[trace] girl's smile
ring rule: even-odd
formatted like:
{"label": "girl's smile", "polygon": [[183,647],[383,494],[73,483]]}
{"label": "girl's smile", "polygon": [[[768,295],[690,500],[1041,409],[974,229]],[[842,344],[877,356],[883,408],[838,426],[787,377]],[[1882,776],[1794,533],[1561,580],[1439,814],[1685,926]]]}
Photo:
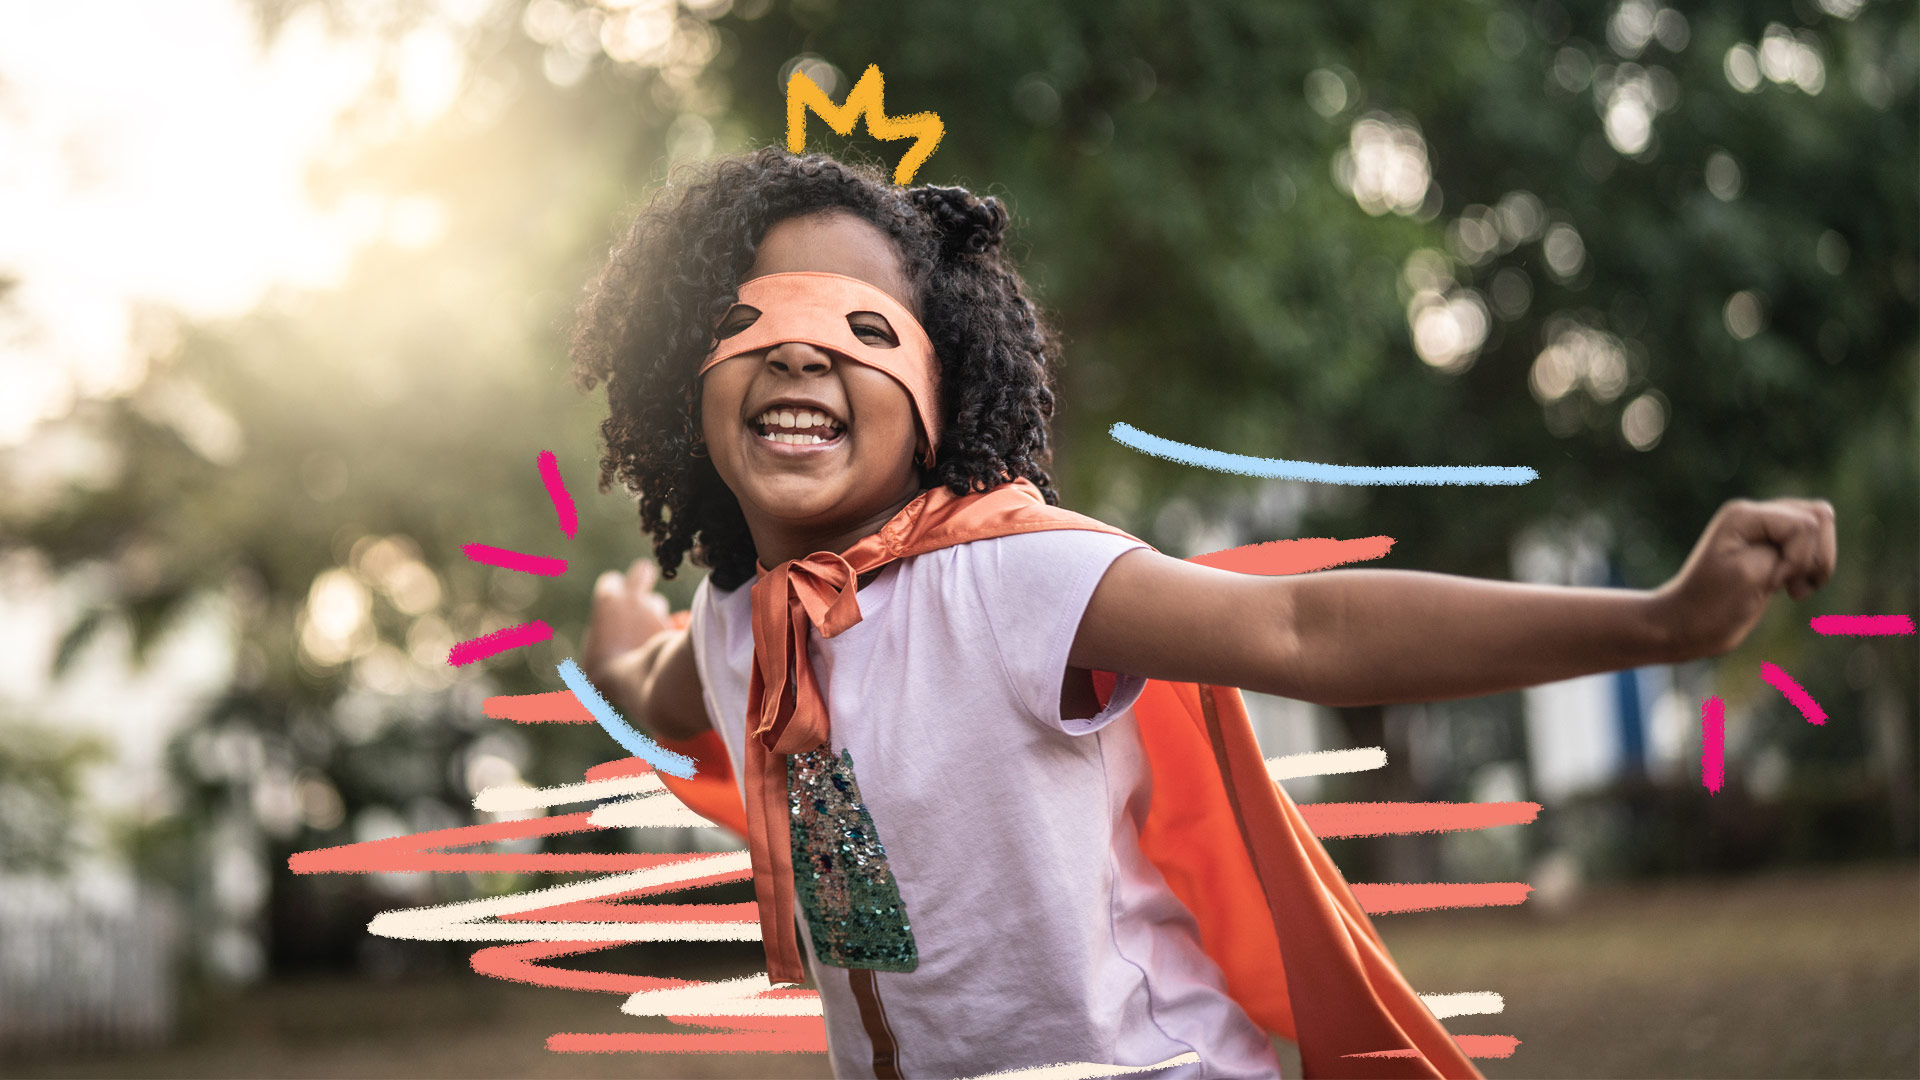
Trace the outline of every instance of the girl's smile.
{"label": "girl's smile", "polygon": [[[701,392],[701,422],[712,463],[739,502],[762,563],[769,566],[819,550],[841,550],[885,522],[921,490],[916,458],[926,443],[907,390],[885,372],[808,343],[789,341],[719,362],[704,374]],[[889,237],[876,227],[848,213],[830,212],[787,219],[768,230],[746,279],[800,270],[839,274],[872,284],[912,312],[918,307]],[[897,347],[898,332],[877,312],[854,312],[847,317],[850,329],[862,341],[879,348]],[[715,335],[723,340],[753,324],[760,312],[740,303],[723,317]]]}
{"label": "girl's smile", "polygon": [[751,423],[753,430],[773,448],[783,448],[782,453],[805,453],[818,452],[819,448],[838,444],[845,434],[845,423],[810,402],[780,401],[771,406]]}

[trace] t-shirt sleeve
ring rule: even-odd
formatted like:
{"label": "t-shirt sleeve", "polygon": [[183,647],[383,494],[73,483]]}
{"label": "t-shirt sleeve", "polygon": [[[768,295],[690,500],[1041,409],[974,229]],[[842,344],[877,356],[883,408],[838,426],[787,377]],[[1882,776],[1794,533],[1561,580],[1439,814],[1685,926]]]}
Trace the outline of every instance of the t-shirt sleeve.
{"label": "t-shirt sleeve", "polygon": [[1054,530],[1006,536],[979,543],[984,559],[976,578],[989,631],[993,636],[1006,676],[1029,714],[1042,724],[1075,736],[1098,731],[1132,705],[1146,685],[1144,679],[1120,674],[1105,709],[1091,718],[1063,718],[1059,703],[1072,645],[1093,591],[1117,557],[1144,544],[1126,537],[1082,530]]}
{"label": "t-shirt sleeve", "polygon": [[723,731],[719,718],[720,711],[716,694],[717,680],[721,677],[714,653],[725,651],[716,647],[717,643],[714,638],[714,593],[710,578],[703,578],[696,589],[689,608],[688,632],[697,674],[701,683],[702,697],[710,725],[717,731]]}

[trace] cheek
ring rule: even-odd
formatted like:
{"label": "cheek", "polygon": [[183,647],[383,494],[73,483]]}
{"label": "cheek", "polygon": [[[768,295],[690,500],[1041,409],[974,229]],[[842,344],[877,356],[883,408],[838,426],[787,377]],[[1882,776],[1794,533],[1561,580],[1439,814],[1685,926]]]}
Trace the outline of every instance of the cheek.
{"label": "cheek", "polygon": [[715,367],[702,379],[696,417],[703,445],[693,451],[696,456],[706,456],[729,488],[735,487],[743,478],[738,465],[739,449],[737,442],[738,414],[743,405],[746,379],[728,378],[727,363]]}
{"label": "cheek", "polygon": [[889,452],[898,451],[908,457],[912,456],[918,434],[917,421],[910,396],[900,384],[884,373],[874,369],[849,365],[850,369],[843,374],[855,418],[854,427],[866,449]]}
{"label": "cheek", "polygon": [[701,380],[697,418],[704,438],[710,445],[721,441],[737,420],[747,380],[739,377],[737,370],[729,370],[733,365],[732,360],[713,367]]}

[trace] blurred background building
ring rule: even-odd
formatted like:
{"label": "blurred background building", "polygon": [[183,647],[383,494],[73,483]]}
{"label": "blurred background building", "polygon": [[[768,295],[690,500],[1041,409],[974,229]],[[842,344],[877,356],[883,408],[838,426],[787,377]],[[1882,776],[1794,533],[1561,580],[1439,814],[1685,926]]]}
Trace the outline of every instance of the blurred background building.
{"label": "blurred background building", "polygon": [[[1065,336],[1056,474],[1064,500],[1183,556],[1278,536],[1395,536],[1389,567],[1644,588],[1671,574],[1718,503],[1733,496],[1822,495],[1839,509],[1841,569],[1810,602],[1777,604],[1748,644],[1719,662],[1623,673],[1474,701],[1338,711],[1264,698],[1254,712],[1269,753],[1382,745],[1387,768],[1288,783],[1302,800],[1540,801],[1535,825],[1328,845],[1355,881],[1529,880],[1537,894],[1502,934],[1572,934],[1629,910],[1650,940],[1696,940],[1705,915],[1658,899],[1688,888],[1752,933],[1685,967],[1728,972],[1721,983],[1677,980],[1651,952],[1629,970],[1545,944],[1504,972],[1583,964],[1610,998],[1676,993],[1700,1016],[1634,1048],[1581,1042],[1601,1000],[1549,981],[1502,1022],[1527,1045],[1489,1075],[1697,1074],[1730,1069],[1920,1075],[1920,936],[1836,944],[1820,917],[1897,927],[1916,876],[1914,640],[1817,638],[1812,614],[1919,613],[1920,501],[1915,8],[1876,0],[1459,0],[1421,5],[843,0],[105,0],[0,9],[0,1055],[33,1071],[236,1073],[644,1070],[644,1062],[544,1064],[535,1028],[529,1056],[316,1059],[272,1033],[338,1014],[332,1046],[364,1037],[382,987],[410,986],[403,1000],[482,1000],[462,951],[369,938],[371,914],[393,906],[528,887],[520,876],[292,876],[292,852],[469,823],[482,786],[569,781],[615,753],[598,731],[517,728],[481,714],[487,695],[554,689],[553,664],[574,652],[594,574],[646,552],[624,493],[593,494],[600,404],[571,388],[564,346],[572,307],[629,212],[678,164],[779,141],[787,75],[800,68],[836,98],[877,62],[893,112],[937,110],[948,133],[917,181],[966,184],[1009,201],[1022,265]],[[1211,474],[1134,454],[1106,437],[1113,422],[1240,453],[1358,464],[1530,464],[1542,477],[1524,488],[1340,489]],[[451,643],[536,616],[555,639],[457,672],[443,662]],[[1727,788],[1710,797],[1699,783],[1699,703],[1727,700]],[[464,560],[469,541],[567,557],[571,573],[541,581]],[[554,531],[533,461],[552,448],[583,511],[575,540]],[[1731,959],[1745,949],[1822,992],[1730,1005],[1759,982]],[[1755,676],[1762,658],[1790,670],[1834,718],[1816,729]],[[890,165],[899,147],[812,129],[818,147]],[[1485,975],[1464,953],[1437,951],[1434,969]],[[1397,949],[1419,961],[1422,931],[1386,928]],[[684,605],[698,574],[691,567],[667,588]],[[691,836],[625,837],[626,846],[693,843]],[[1584,888],[1617,907],[1580,916]]]}

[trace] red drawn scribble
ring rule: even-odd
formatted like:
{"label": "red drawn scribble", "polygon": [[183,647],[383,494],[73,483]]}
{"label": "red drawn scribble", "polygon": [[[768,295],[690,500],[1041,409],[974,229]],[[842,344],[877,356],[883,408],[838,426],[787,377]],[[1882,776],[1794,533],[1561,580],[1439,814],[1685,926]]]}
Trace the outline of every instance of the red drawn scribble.
{"label": "red drawn scribble", "polygon": [[1811,618],[1810,626],[1816,633],[1828,636],[1911,636],[1917,632],[1912,617],[1901,615],[1828,615]]}
{"label": "red drawn scribble", "polygon": [[1717,794],[1723,787],[1724,773],[1725,710],[1723,702],[1718,696],[1706,698],[1702,705],[1702,783],[1710,793]]}
{"label": "red drawn scribble", "polygon": [[[630,757],[608,761],[584,770],[583,780],[592,781],[630,775],[639,775],[652,771],[652,767],[642,759]],[[546,697],[548,695],[523,695],[522,698]],[[506,700],[495,698],[488,701]]]}
{"label": "red drawn scribble", "polygon": [[449,652],[448,663],[453,666],[462,666],[514,648],[549,640],[553,634],[552,628],[542,620],[537,619],[527,623],[502,629],[481,637],[457,643]]}
{"label": "red drawn scribble", "polygon": [[636,853],[490,852],[455,850],[519,839],[570,835],[599,829],[588,822],[588,811],[570,814],[450,828],[297,853],[289,861],[289,869],[296,874],[323,873],[426,872],[448,873],[621,872],[670,864],[677,856]]}
{"label": "red drawn scribble", "polygon": [[1827,715],[1819,704],[1786,672],[1774,663],[1762,662],[1760,670],[1761,679],[1781,692],[1796,708],[1809,723],[1816,725],[1825,725]]}
{"label": "red drawn scribble", "polygon": [[1536,820],[1541,804],[1529,802],[1443,803],[1375,802],[1371,803],[1302,803],[1297,808],[1313,833],[1320,838],[1347,838],[1470,830],[1529,823]]}
{"label": "red drawn scribble", "polygon": [[[482,914],[455,912],[456,904],[384,913],[369,929],[390,936],[445,940],[500,940],[524,925],[529,938],[477,949],[471,960],[476,973],[535,986],[630,995],[624,1012],[663,1017],[680,1030],[664,1032],[561,1032],[548,1037],[547,1050],[565,1053],[781,1053],[826,1051],[824,1019],[819,1015],[794,1015],[796,1005],[818,1006],[814,991],[765,987],[749,994],[721,984],[557,966],[552,961],[602,952],[633,940],[741,933],[757,925],[754,904],[669,904],[634,900],[725,881],[749,880],[751,869],[709,854],[611,854],[472,850],[483,845],[596,831],[595,810],[441,830],[302,853],[289,860],[295,873],[437,872],[441,873],[530,872],[614,875],[669,870],[668,879],[630,888],[604,877],[583,881],[586,893],[494,899]],[[1539,812],[1538,804],[1382,804],[1313,804],[1302,808],[1312,832],[1328,837],[1462,830],[1531,822]],[[1237,572],[1270,575],[1300,573],[1384,557],[1395,540],[1383,536],[1348,540],[1313,538],[1256,544],[1201,556],[1194,562]],[[1356,898],[1369,914],[1519,904],[1531,889],[1525,883],[1447,884],[1353,885]],[[593,723],[594,718],[570,691],[491,697],[482,706],[486,716],[521,723]],[[551,637],[552,628],[537,620],[455,645],[448,662],[459,665]],[[473,561],[529,573],[563,573],[567,563],[472,543],[463,549]],[[540,467],[563,531],[572,536],[578,520],[551,453],[542,453]],[[1472,1057],[1509,1057],[1520,1040],[1505,1036],[1461,1036],[1461,1046]],[[586,783],[646,774],[652,768],[638,758],[624,758],[585,770]],[[571,933],[589,934],[596,940],[546,940]],[[710,869],[691,865],[699,859],[715,863]]]}
{"label": "red drawn scribble", "polygon": [[1349,885],[1355,898],[1368,915],[1380,915],[1442,909],[1517,905],[1523,903],[1533,888],[1530,884],[1518,882],[1488,882],[1484,883],[1356,883]]}
{"label": "red drawn scribble", "polygon": [[[480,949],[472,956],[472,968],[479,974],[535,986],[628,995],[661,990],[700,990],[714,983],[555,966],[548,961],[607,950],[634,940],[677,937],[670,927],[731,923],[757,930],[757,911],[753,903],[674,904],[633,902],[687,889],[750,879],[751,870],[738,855],[484,851],[471,849],[512,840],[572,835],[600,830],[587,812],[451,828],[300,853],[288,862],[293,873],[437,872],[441,873],[534,872],[614,875],[657,868],[686,868],[667,881],[608,891],[584,900],[548,900],[538,891],[489,902],[506,904],[490,916],[494,925],[557,923],[634,930],[617,940],[521,940]],[[825,1023],[819,1015],[751,1015],[756,1005],[818,1002],[814,991],[787,987],[721,999],[725,1004],[739,1003],[745,1015],[726,1015],[725,1008],[708,1008],[700,1015],[665,1014],[668,1021],[687,1030],[640,1033],[556,1033],[546,1043],[555,1052],[734,1053],[825,1052]],[[433,931],[410,936],[466,941],[460,929],[477,924],[451,904],[382,915],[374,925],[402,914],[413,925],[430,924]],[[517,717],[555,711],[548,694],[489,699],[489,711]],[[625,757],[587,769],[582,778],[588,782],[642,776],[653,771],[643,760]],[[642,935],[645,927],[668,927],[667,934]]]}
{"label": "red drawn scribble", "polygon": [[[826,1052],[825,1027],[821,1019],[810,1017],[737,1017],[720,1024],[714,1016],[668,1016],[670,1022],[706,1031],[654,1033],[555,1033],[545,1043],[550,1052],[599,1053]],[[628,995],[647,990],[678,989],[703,985],[697,981],[551,966],[546,961],[607,950],[623,944],[616,942],[549,942],[535,941],[496,946],[477,951],[470,962],[475,973],[537,987]],[[774,991],[774,995],[790,997],[811,996],[804,990]]]}
{"label": "red drawn scribble", "polygon": [[462,551],[471,561],[510,570],[543,576],[559,576],[565,572],[568,564],[565,559],[529,555],[514,551],[476,543],[463,546]]}
{"label": "red drawn scribble", "polygon": [[546,693],[489,697],[483,703],[483,715],[495,719],[504,719],[523,724],[538,723],[594,724],[595,719],[569,690]]}
{"label": "red drawn scribble", "polygon": [[1349,563],[1379,559],[1387,554],[1396,541],[1387,535],[1353,539],[1308,538],[1281,540],[1243,546],[1194,557],[1187,561],[1201,565],[1243,573],[1266,575],[1280,575],[1310,572]]}
{"label": "red drawn scribble", "polygon": [[[1503,1059],[1511,1057],[1521,1041],[1515,1037],[1498,1035],[1454,1035],[1454,1041],[1470,1059]],[[1397,1049],[1382,1051],[1342,1055],[1347,1058],[1367,1059],[1410,1058],[1418,1056],[1418,1051],[1411,1049]]]}
{"label": "red drawn scribble", "polygon": [[556,457],[552,451],[542,451],[538,458],[538,468],[562,531],[570,540],[576,536],[578,520],[575,504],[561,477]]}

